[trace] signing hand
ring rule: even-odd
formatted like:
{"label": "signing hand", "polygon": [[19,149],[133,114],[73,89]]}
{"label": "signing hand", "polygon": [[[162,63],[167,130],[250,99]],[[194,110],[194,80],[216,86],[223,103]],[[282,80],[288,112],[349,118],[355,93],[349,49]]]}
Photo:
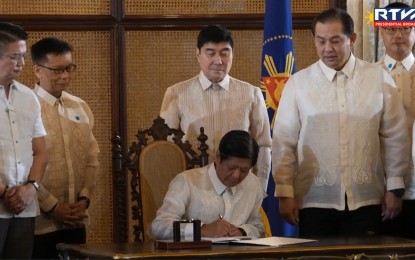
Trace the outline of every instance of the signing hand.
{"label": "signing hand", "polygon": [[236,236],[242,236],[242,234],[238,228],[232,224],[224,220],[220,219],[217,220],[209,224],[204,224],[201,229],[201,235],[204,237],[217,237]]}

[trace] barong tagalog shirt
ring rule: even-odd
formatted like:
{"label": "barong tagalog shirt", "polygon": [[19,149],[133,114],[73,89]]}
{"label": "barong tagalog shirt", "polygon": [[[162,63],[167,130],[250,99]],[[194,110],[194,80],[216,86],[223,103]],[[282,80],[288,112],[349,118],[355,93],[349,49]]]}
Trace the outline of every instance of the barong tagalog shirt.
{"label": "barong tagalog shirt", "polygon": [[343,69],[338,72],[326,66],[321,60],[291,76],[284,89],[273,131],[273,176],[276,182],[276,197],[294,197],[300,209],[311,207],[345,210],[347,197],[347,206],[351,211],[363,206],[381,204],[385,189],[385,181],[387,190],[404,188],[403,177],[408,168],[409,149],[405,113],[393,80],[385,71],[378,66],[355,58],[352,54]]}
{"label": "barong tagalog shirt", "polygon": [[78,198],[84,196],[90,199],[95,187],[99,163],[98,158],[99,150],[97,142],[92,132],[94,124],[94,120],[92,112],[85,101],[64,91],[59,99],[50,94],[37,84],[34,90],[39,99],[42,110],[42,119],[48,134],[46,138],[48,161],[47,168],[38,193],[39,201],[42,213],[36,220],[36,234],[43,234],[56,231],[63,228],[60,224],[56,222],[46,213],[52,209],[56,203],[67,202],[72,203],[77,202]]}
{"label": "barong tagalog shirt", "polygon": [[[183,219],[196,219],[201,220],[202,225],[211,223],[219,219],[219,215],[222,215],[224,219],[237,227],[245,230],[247,236],[259,237],[264,235],[264,227],[260,213],[260,209],[263,199],[266,195],[257,176],[251,173],[239,184],[232,188],[228,188],[222,184],[217,176],[214,163],[204,167],[189,170],[179,174],[170,183],[169,188],[164,199],[163,204],[157,212],[157,216],[152,223],[152,234],[154,239],[173,240],[173,222]],[[193,240],[193,224],[189,223],[181,226],[181,232],[186,240]]]}
{"label": "barong tagalog shirt", "polygon": [[[415,120],[415,60],[414,56],[411,52],[405,59],[400,62],[395,60],[386,54],[384,60],[376,63],[385,69],[392,76],[397,87],[397,90],[401,98],[406,114],[408,134],[411,141],[413,137],[412,133]],[[404,181],[405,185],[405,193],[402,199],[411,200],[415,200],[415,169],[411,160],[409,171],[405,175]]]}
{"label": "barong tagalog shirt", "polygon": [[[0,182],[10,187],[18,186],[26,183],[33,163],[33,158],[32,139],[47,135],[42,123],[40,105],[35,95],[31,89],[24,85],[16,81],[12,81],[8,98],[7,98],[4,86],[0,85],[0,178]],[[31,204],[26,207],[19,215],[14,215],[7,210],[4,205],[3,200],[0,200],[0,218],[24,217],[36,217],[39,213],[39,209],[36,195]]]}
{"label": "barong tagalog shirt", "polygon": [[250,133],[257,142],[260,148],[257,167],[257,175],[261,180],[263,189],[266,190],[271,168],[271,141],[269,121],[264,99],[260,89],[248,83],[236,79],[228,75],[217,85],[213,85],[201,71],[198,76],[170,87],[166,91],[161,108],[160,115],[171,128],[180,128],[185,134],[185,140],[189,140],[192,146],[196,149],[198,144],[197,138],[200,133],[200,127],[204,127],[205,133],[208,137],[207,143],[209,146],[209,163],[214,161],[215,153],[218,149],[220,141],[224,134],[232,130],[244,130]]}

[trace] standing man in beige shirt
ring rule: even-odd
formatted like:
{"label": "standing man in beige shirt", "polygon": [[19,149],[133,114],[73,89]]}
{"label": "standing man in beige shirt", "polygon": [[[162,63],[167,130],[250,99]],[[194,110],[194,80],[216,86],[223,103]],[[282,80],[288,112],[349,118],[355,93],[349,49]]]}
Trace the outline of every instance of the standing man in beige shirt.
{"label": "standing man in beige shirt", "polygon": [[[397,86],[397,90],[402,100],[406,114],[407,127],[411,142],[413,137],[412,132],[415,119],[415,59],[412,51],[415,41],[415,31],[413,27],[398,28],[390,27],[384,27],[379,30],[386,49],[385,59],[377,64],[384,68],[393,78]],[[381,229],[382,234],[394,236],[398,236],[415,239],[415,174],[413,165],[411,161],[411,166],[406,173],[404,180],[405,186],[405,190],[399,194],[402,198],[402,211],[396,218],[382,222]],[[412,8],[408,5],[401,2],[394,2],[384,7],[387,8]]]}
{"label": "standing man in beige shirt", "polygon": [[200,31],[197,41],[196,56],[201,69],[199,75],[170,87],[166,91],[161,108],[160,115],[171,128],[181,128],[185,134],[185,138],[194,146],[196,146],[200,127],[204,127],[205,133],[208,137],[207,143],[209,147],[209,163],[213,162],[220,141],[224,134],[232,130],[247,130],[257,142],[260,148],[257,166],[257,174],[265,191],[266,191],[271,165],[271,141],[269,120],[263,96],[260,89],[246,82],[233,78],[228,74],[232,67],[234,43],[230,32],[221,25],[209,25]]}
{"label": "standing man in beige shirt", "polygon": [[39,193],[39,202],[42,214],[36,218],[33,258],[57,258],[56,243],[86,243],[86,237],[85,223],[88,216],[87,211],[94,188],[99,164],[98,160],[99,148],[92,132],[94,124],[94,117],[87,103],[81,99],[66,92],[76,67],[73,62],[72,55],[72,47],[65,41],[55,38],[45,38],[35,43],[31,48],[31,55],[33,63],[34,72],[39,80],[34,89],[41,105],[43,122],[48,135],[46,139],[49,162]]}

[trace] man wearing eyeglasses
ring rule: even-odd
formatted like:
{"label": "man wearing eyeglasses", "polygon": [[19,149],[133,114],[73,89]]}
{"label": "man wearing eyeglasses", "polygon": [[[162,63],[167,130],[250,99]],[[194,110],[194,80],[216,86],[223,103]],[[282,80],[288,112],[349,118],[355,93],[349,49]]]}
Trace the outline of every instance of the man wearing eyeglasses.
{"label": "man wearing eyeglasses", "polygon": [[39,80],[34,90],[39,100],[42,111],[42,119],[48,135],[46,139],[48,158],[48,166],[40,188],[38,197],[42,215],[36,218],[34,251],[32,257],[42,259],[57,258],[56,243],[86,243],[86,237],[87,211],[95,185],[99,163],[98,159],[99,149],[93,134],[94,117],[87,103],[80,98],[66,92],[76,67],[73,63],[72,54],[72,47],[66,42],[60,39],[48,37],[39,41],[31,46],[31,54],[34,72]]}
{"label": "man wearing eyeglasses", "polygon": [[0,22],[0,158],[0,259],[9,259],[13,258],[24,259],[30,258],[33,244],[35,218],[39,213],[39,208],[36,196],[39,185],[46,168],[46,151],[45,138],[46,132],[42,123],[40,105],[34,93],[27,87],[16,81],[25,64],[27,33],[20,27],[10,23]]}
{"label": "man wearing eyeglasses", "polygon": [[[412,128],[415,118],[415,68],[414,63],[415,59],[412,50],[415,40],[415,30],[411,27],[402,28],[390,27],[382,27],[380,31],[386,50],[386,54],[384,60],[378,63],[381,66],[392,76],[396,84],[399,93],[403,102],[406,115],[408,132],[412,141]],[[414,167],[412,166],[407,173],[404,180],[405,186],[405,191],[394,195],[402,197],[402,211],[396,218],[383,222],[381,226],[381,232],[386,235],[400,236],[415,239],[415,178]],[[384,8],[411,8],[409,5],[399,2],[394,2]]]}

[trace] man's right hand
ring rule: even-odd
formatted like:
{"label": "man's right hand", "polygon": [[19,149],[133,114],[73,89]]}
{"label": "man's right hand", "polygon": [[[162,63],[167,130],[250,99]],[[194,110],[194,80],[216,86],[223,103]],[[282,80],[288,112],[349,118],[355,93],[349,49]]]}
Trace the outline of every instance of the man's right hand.
{"label": "man's right hand", "polygon": [[78,214],[76,213],[78,213],[75,209],[74,211],[74,207],[73,203],[63,202],[65,203],[59,203],[56,208],[51,214],[52,217],[58,222],[68,227],[73,228],[79,228],[83,226],[83,219],[87,217],[86,215]]}
{"label": "man's right hand", "polygon": [[240,232],[237,227],[230,223],[224,220],[220,219],[217,220],[209,224],[204,224],[201,229],[201,233],[202,237],[221,237],[236,236],[240,235]]}
{"label": "man's right hand", "polygon": [[294,198],[288,197],[280,197],[279,200],[279,211],[284,220],[293,225],[298,226],[299,222],[299,210],[297,204],[297,203]]}

